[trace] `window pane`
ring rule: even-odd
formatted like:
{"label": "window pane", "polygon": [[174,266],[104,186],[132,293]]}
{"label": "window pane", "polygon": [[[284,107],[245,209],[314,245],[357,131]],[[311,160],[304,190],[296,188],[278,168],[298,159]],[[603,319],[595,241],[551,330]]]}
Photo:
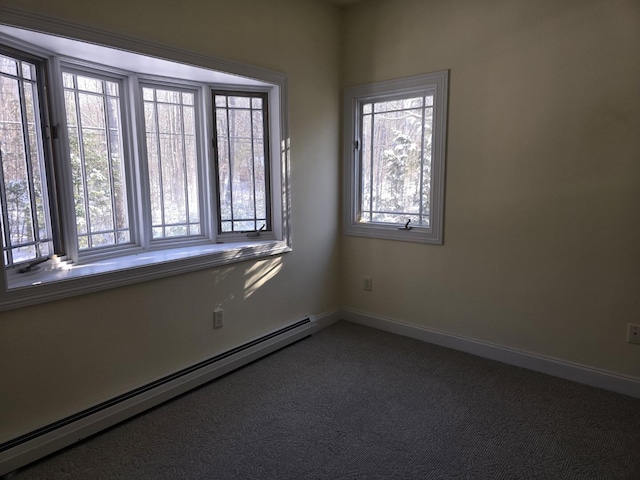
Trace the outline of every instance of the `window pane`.
{"label": "window pane", "polygon": [[153,89],[147,88],[142,88],[143,96],[143,100],[152,101],[154,100],[154,93]]}
{"label": "window pane", "polygon": [[75,79],[73,75],[67,73],[63,73],[63,86],[66,88],[74,88],[74,81]]}
{"label": "window pane", "polygon": [[424,104],[424,97],[416,97],[414,98],[403,99],[391,100],[393,101],[378,102],[374,104],[374,110],[376,113],[410,109],[417,108],[422,108]]}
{"label": "window pane", "polygon": [[65,101],[77,231],[80,250],[84,250],[130,243],[128,206],[126,180],[122,155],[122,139],[119,88],[117,83],[83,75],[79,75],[64,71]]}
{"label": "window pane", "polygon": [[361,177],[360,200],[360,222],[392,223],[404,224],[410,219],[412,225],[429,225],[430,167],[432,108],[425,106],[425,96],[373,103],[373,109],[366,109],[371,113],[362,115],[362,138],[360,171]]}
{"label": "window pane", "polygon": [[229,96],[228,99],[228,103],[230,108],[249,108],[250,106],[250,98],[242,96]]}
{"label": "window pane", "polygon": [[195,106],[195,93],[145,87],[143,91],[148,169],[149,175],[152,233],[154,239],[200,235],[200,216]]}
{"label": "window pane", "polygon": [[361,148],[362,152],[361,171],[361,192],[362,212],[359,221],[371,221],[372,202],[372,193],[371,191],[373,186],[372,169],[371,162],[372,164],[371,143],[370,139],[371,137],[372,115],[363,115],[362,128],[363,133],[362,138],[362,144]]}
{"label": "window pane", "polygon": [[263,109],[266,99],[262,96],[249,97],[231,95],[226,97],[218,93],[216,97],[216,126],[218,185],[221,221],[220,232],[244,232],[257,230],[263,225],[270,231],[270,223],[268,217],[268,161],[264,130],[265,122],[265,113]]}
{"label": "window pane", "polygon": [[107,87],[107,94],[111,96],[119,96],[119,87],[117,83],[113,82],[107,82],[109,81],[105,82]]}
{"label": "window pane", "polygon": [[98,93],[103,93],[103,81],[99,79],[82,76],[76,76],[77,84],[77,89],[83,91]]}
{"label": "window pane", "polygon": [[[254,204],[253,175],[253,158],[251,138],[251,118],[248,110],[230,110],[229,114],[230,136],[230,155],[233,160],[232,167],[233,171],[232,180],[232,193],[234,200],[232,206],[234,219],[246,219],[255,217]],[[254,227],[250,227],[246,230],[254,230]]]}
{"label": "window pane", "polygon": [[193,105],[194,103],[194,101],[195,95],[191,93],[187,93],[183,92],[182,94],[182,98],[183,104],[188,105]]}
{"label": "window pane", "polygon": [[5,55],[0,55],[0,73],[2,73],[13,76],[17,76],[18,74],[17,67],[17,63],[15,59],[4,56]]}
{"label": "window pane", "polygon": [[32,65],[26,62],[22,62],[21,65],[23,78],[30,80],[35,80],[35,67]]}
{"label": "window pane", "polygon": [[44,156],[36,73],[36,65],[6,56],[0,55],[0,204],[1,208],[0,227],[2,231],[3,255],[5,266],[33,260],[40,257],[49,255],[53,250],[52,236],[45,177]]}
{"label": "window pane", "polygon": [[180,92],[176,91],[173,91],[157,89],[156,91],[157,101],[160,102],[165,102],[179,104],[180,102]]}
{"label": "window pane", "polygon": [[433,108],[426,108],[424,114],[424,129],[423,133],[424,137],[423,142],[423,172],[422,195],[421,193],[422,201],[421,216],[419,220],[420,224],[429,227],[431,223],[432,187],[432,149],[433,137],[432,133],[433,125]]}

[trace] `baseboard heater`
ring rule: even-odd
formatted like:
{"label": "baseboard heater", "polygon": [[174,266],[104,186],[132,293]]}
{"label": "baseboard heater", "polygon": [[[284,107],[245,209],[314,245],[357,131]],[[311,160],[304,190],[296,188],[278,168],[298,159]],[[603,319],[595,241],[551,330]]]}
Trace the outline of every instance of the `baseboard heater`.
{"label": "baseboard heater", "polygon": [[80,412],[8,441],[0,445],[0,477],[32,462],[94,434],[214,379],[308,336],[316,332],[317,324],[315,317],[311,315],[302,319],[213,357]]}

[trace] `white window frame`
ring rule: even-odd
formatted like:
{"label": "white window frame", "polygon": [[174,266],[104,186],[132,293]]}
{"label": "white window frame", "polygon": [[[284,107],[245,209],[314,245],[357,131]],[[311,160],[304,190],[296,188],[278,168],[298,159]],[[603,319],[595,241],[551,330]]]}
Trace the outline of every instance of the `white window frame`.
{"label": "white window frame", "polygon": [[[125,252],[133,252],[139,250],[138,238],[139,239],[137,210],[132,204],[139,195],[133,159],[131,120],[127,106],[131,104],[128,74],[113,68],[102,68],[88,62],[81,62],[61,57],[55,57],[52,62],[50,81],[54,90],[63,91],[62,80],[62,72],[68,72],[78,75],[83,75],[118,83],[120,90],[122,159],[124,166],[126,186],[130,242],[125,244],[120,244],[80,251],[78,241],[72,183],[71,167],[69,162],[56,162],[56,170],[60,171],[59,187],[63,193],[60,197],[64,205],[61,215],[63,222],[63,228],[67,249],[66,258],[74,264],[118,256]],[[67,160],[70,156],[68,131],[66,121],[59,121],[67,114],[63,96],[53,96],[51,100],[57,113],[59,142],[55,142],[61,157]]]}
{"label": "white window frame", "polygon": [[[70,247],[74,242],[65,242],[67,256],[50,259],[36,271],[18,275],[17,269],[0,267],[0,311],[140,282],[172,275],[285,253],[291,251],[290,217],[289,148],[287,117],[287,79],[285,75],[256,67],[234,63],[128,37],[92,29],[13,8],[0,6],[0,39],[3,44],[48,60],[50,64],[48,83],[50,87],[62,91],[61,64],[78,71],[95,69],[100,75],[123,78],[122,100],[129,104],[122,114],[132,138],[123,138],[125,149],[138,158],[128,174],[133,181],[129,201],[136,203],[136,208],[130,208],[131,245],[108,247],[104,252],[84,253]],[[199,121],[198,132],[202,139],[198,146],[205,179],[200,179],[201,215],[204,230],[202,237],[178,242],[167,241],[151,242],[144,218],[136,218],[150,213],[145,205],[146,173],[141,160],[145,146],[140,144],[140,131],[144,132],[144,119],[137,111],[134,119],[128,118],[129,110],[142,108],[140,84],[159,86],[164,82],[178,88],[199,89],[196,116],[212,118],[211,90],[258,91],[268,93],[270,140],[270,179],[272,230],[258,237],[243,235],[224,236],[216,234],[215,180],[211,140],[214,126],[210,120]],[[119,65],[115,67],[97,66],[90,59],[98,58],[91,49],[103,49],[102,45],[122,51],[138,60],[158,63],[160,70],[170,67],[180,72],[175,83],[163,73],[135,74]],[[70,172],[59,169],[61,161],[56,161],[56,177],[63,177],[59,221],[66,235],[75,231],[73,198],[70,194]],[[54,95],[50,107],[53,125],[64,125],[64,100]],[[65,128],[59,128],[59,137],[53,141],[56,155],[64,155],[68,144]],[[79,54],[55,51],[70,43],[82,43]],[[31,38],[53,40],[45,47]],[[87,48],[90,53],[83,57],[82,49]],[[64,38],[58,42],[51,34]]]}
{"label": "white window frame", "polygon": [[208,163],[204,158],[211,158],[204,154],[203,138],[207,138],[204,134],[205,117],[202,112],[204,102],[203,98],[205,87],[184,82],[170,82],[166,80],[153,80],[149,78],[140,76],[138,80],[137,99],[134,107],[138,114],[140,139],[146,135],[146,128],[144,118],[144,102],[142,98],[142,88],[162,89],[185,92],[194,94],[195,123],[197,166],[198,196],[198,205],[200,225],[200,234],[180,237],[153,238],[152,229],[152,222],[148,154],[146,142],[140,142],[141,159],[140,170],[144,172],[142,181],[144,194],[143,196],[144,226],[145,247],[152,249],[157,248],[166,248],[172,245],[177,246],[207,242],[215,240],[215,236],[208,235],[209,227],[209,220],[214,213],[210,207],[209,194],[210,181],[206,181],[211,175]]}
{"label": "white window frame", "polygon": [[[343,230],[346,235],[433,244],[443,244],[443,217],[445,174],[445,159],[448,93],[448,70],[423,75],[367,84],[346,88],[344,95],[345,144],[344,149],[344,219]],[[431,181],[431,206],[429,226],[411,226],[407,228],[402,224],[360,222],[361,168],[362,122],[361,113],[363,104],[422,95],[433,95],[433,115]]]}

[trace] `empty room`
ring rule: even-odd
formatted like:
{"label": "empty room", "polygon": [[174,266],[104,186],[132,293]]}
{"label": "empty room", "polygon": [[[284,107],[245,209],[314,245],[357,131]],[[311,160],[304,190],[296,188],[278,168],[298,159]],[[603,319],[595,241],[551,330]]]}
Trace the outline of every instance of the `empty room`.
{"label": "empty room", "polygon": [[87,1],[0,0],[0,197],[3,258],[0,280],[0,478],[4,479],[553,478],[639,479],[640,467],[640,0],[129,0]]}

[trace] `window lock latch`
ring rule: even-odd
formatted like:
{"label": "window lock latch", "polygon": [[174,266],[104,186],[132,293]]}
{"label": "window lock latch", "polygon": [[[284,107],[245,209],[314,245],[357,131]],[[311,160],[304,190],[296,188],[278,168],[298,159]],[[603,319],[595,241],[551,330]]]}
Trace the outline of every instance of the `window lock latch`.
{"label": "window lock latch", "polygon": [[413,227],[409,226],[411,219],[408,219],[408,220],[404,226],[405,227],[400,227],[397,229],[402,230],[411,230],[412,228]]}
{"label": "window lock latch", "polygon": [[261,232],[264,230],[266,225],[264,223],[257,231],[253,232],[247,234],[247,237],[259,237],[261,236]]}
{"label": "window lock latch", "polygon": [[24,267],[18,270],[19,273],[26,273],[31,271],[31,270],[35,268],[37,270],[40,267],[36,268],[35,267],[38,265],[43,263],[49,260],[51,258],[47,256],[47,257],[42,258],[31,262]]}

